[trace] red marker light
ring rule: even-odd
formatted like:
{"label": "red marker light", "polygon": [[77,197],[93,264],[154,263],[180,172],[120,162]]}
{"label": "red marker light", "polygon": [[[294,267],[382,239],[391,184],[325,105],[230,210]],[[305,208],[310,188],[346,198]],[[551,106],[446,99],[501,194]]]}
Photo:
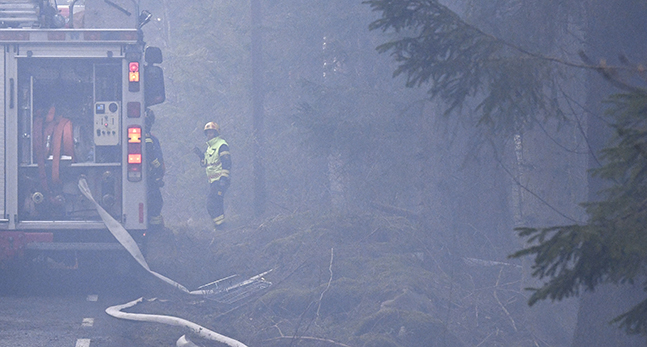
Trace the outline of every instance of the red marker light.
{"label": "red marker light", "polygon": [[139,126],[131,126],[127,128],[128,149],[127,160],[128,164],[127,173],[128,180],[132,182],[138,182],[142,180],[142,128]]}
{"label": "red marker light", "polygon": [[129,65],[129,82],[139,82],[139,63],[137,62],[130,62]]}
{"label": "red marker light", "polygon": [[131,164],[141,164],[142,162],[142,155],[140,154],[129,154],[128,157],[128,163]]}

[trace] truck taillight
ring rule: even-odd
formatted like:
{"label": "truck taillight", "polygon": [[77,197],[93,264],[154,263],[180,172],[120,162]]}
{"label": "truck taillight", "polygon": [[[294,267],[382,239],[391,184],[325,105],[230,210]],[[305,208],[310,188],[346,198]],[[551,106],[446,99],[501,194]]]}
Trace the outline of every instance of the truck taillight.
{"label": "truck taillight", "polygon": [[139,126],[130,126],[128,129],[128,138],[127,142],[128,144],[127,163],[128,167],[127,172],[127,179],[132,182],[142,181],[142,128]]}
{"label": "truck taillight", "polygon": [[128,128],[128,142],[129,144],[133,144],[137,143],[141,144],[141,127],[137,126],[133,126]]}
{"label": "truck taillight", "polygon": [[129,154],[128,157],[128,164],[141,164],[142,162],[142,155],[140,154]]}
{"label": "truck taillight", "polygon": [[130,62],[129,65],[129,81],[132,82],[139,82],[139,63],[137,62]]}
{"label": "truck taillight", "polygon": [[132,92],[138,92],[140,89],[139,82],[140,84],[139,63],[140,62],[130,62],[128,67],[129,91]]}

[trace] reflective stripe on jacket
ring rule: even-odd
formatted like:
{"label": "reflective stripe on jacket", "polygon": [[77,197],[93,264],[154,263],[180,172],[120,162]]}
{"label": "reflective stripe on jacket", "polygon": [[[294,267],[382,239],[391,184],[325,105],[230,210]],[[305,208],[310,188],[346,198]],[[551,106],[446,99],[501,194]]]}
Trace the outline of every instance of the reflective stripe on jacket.
{"label": "reflective stripe on jacket", "polygon": [[165,174],[165,165],[162,150],[158,139],[153,135],[148,132],[145,136],[146,150],[148,166],[148,184],[152,186],[160,186]]}
{"label": "reflective stripe on jacket", "polygon": [[227,145],[226,141],[220,137],[216,137],[206,142],[208,146],[204,157],[204,162],[203,162],[206,167],[206,173],[209,183],[213,182],[220,179],[222,177],[228,177],[229,175],[228,170],[223,170],[219,152],[222,145]]}

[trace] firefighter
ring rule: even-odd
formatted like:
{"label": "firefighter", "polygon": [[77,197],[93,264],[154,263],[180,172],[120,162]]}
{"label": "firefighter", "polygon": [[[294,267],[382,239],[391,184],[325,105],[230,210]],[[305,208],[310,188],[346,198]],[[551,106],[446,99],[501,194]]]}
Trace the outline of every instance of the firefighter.
{"label": "firefighter", "polygon": [[193,151],[197,154],[201,161],[201,165],[206,168],[206,174],[210,186],[207,197],[206,207],[214,225],[215,230],[222,229],[225,218],[224,213],[224,195],[230,184],[230,180],[231,158],[227,142],[220,136],[220,128],[218,124],[214,122],[208,122],[204,127],[204,132],[207,142],[207,148],[204,153],[196,146]]}
{"label": "firefighter", "polygon": [[147,173],[148,191],[147,195],[148,207],[148,217],[149,231],[152,233],[159,233],[164,227],[164,222],[161,213],[163,205],[163,199],[160,188],[164,186],[164,181],[165,167],[162,150],[159,141],[155,136],[151,134],[151,128],[155,121],[155,115],[153,111],[147,108],[145,115],[145,137],[147,164],[148,169]]}

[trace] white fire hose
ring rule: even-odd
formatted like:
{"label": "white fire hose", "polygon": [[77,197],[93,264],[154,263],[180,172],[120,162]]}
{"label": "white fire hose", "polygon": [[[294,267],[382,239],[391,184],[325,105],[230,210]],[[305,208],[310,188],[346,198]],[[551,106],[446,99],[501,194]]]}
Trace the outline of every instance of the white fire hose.
{"label": "white fire hose", "polygon": [[[121,310],[134,306],[144,299],[140,298],[125,304],[110,307],[105,311],[110,315],[117,318],[138,321],[155,322],[170,325],[185,327],[189,329],[192,332],[206,339],[220,342],[233,347],[247,347],[243,343],[225,336],[219,334],[192,322],[180,318],[164,315],[142,314],[138,314],[121,312]],[[186,340],[185,335],[179,339],[177,345],[191,346],[191,342]]]}
{"label": "white fire hose", "polygon": [[198,346],[189,340],[187,339],[185,335],[181,336],[176,343],[176,347],[200,347]]}
{"label": "white fire hose", "polygon": [[[86,180],[82,176],[79,180],[78,186],[82,194],[93,203],[107,228],[118,241],[143,268],[166,283],[186,293],[194,295],[205,295],[213,292],[210,290],[202,290],[190,291],[184,286],[173,280],[150,269],[141,251],[132,237],[122,225],[117,221],[96,202],[91,193]],[[214,332],[201,326],[186,320],[170,316],[146,314],[137,314],[121,312],[122,309],[131,307],[142,301],[143,297],[125,304],[113,306],[106,309],[106,313],[116,318],[138,321],[145,321],[185,327],[191,331],[206,339],[218,341],[232,347],[248,347],[238,341]],[[190,346],[193,344],[183,336],[177,342],[177,346]]]}

